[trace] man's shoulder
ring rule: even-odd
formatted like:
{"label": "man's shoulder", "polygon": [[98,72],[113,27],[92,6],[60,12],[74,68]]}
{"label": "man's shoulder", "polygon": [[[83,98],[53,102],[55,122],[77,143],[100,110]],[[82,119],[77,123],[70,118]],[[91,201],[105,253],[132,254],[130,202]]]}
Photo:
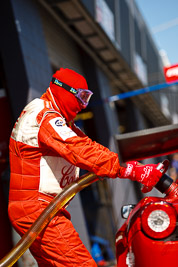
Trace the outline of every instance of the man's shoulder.
{"label": "man's shoulder", "polygon": [[43,122],[42,121],[46,118],[49,120],[56,117],[60,117],[65,120],[61,114],[62,113],[60,113],[54,109],[50,101],[46,101],[46,100],[39,99],[39,100],[43,101],[39,103],[43,105],[41,105],[41,108],[37,115],[37,121],[39,124]]}
{"label": "man's shoulder", "polygon": [[35,99],[29,102],[25,107],[23,111],[30,113],[35,112],[36,112],[36,113],[44,108],[44,102],[43,100],[39,98],[35,98]]}

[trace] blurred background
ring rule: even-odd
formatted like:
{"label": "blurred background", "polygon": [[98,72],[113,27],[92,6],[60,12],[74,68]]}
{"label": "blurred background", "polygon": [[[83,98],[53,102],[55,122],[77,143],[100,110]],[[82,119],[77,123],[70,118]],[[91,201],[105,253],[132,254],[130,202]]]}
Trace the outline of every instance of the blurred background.
{"label": "blurred background", "polygon": [[[24,106],[33,99],[42,95],[48,87],[53,73],[61,67],[70,68],[85,76],[88,82],[89,88],[94,92],[89,107],[77,116],[76,122],[85,132],[89,137],[116,152],[122,161],[123,157],[118,144],[119,140],[138,131],[154,129],[169,129],[178,123],[178,64],[177,40],[178,36],[178,19],[177,14],[178,4],[176,0],[167,1],[117,0],[2,0],[0,4],[0,37],[0,114],[1,118],[0,145],[0,253],[0,259],[17,243],[19,237],[10,227],[7,212],[9,177],[8,146],[10,133],[15,122]],[[120,215],[120,209],[123,204],[136,203],[145,196],[141,193],[139,184],[125,180],[118,179],[114,180],[104,179],[83,190],[72,200],[69,210],[72,216],[72,221],[82,240],[99,265],[99,261],[108,266],[113,266],[115,259],[115,235],[118,228],[122,225],[123,221]],[[171,160],[171,169],[170,174],[177,180],[178,162],[178,157],[176,153],[167,155],[163,152],[159,157],[155,156],[143,159],[143,163],[157,163],[165,157]],[[16,266],[37,266],[28,250],[17,263]],[[134,154],[129,145],[124,144],[124,151]],[[139,141],[135,145],[144,152],[144,147],[139,146]],[[143,89],[138,95],[134,92],[139,89]],[[153,190],[151,194],[158,195],[157,191]],[[82,175],[85,170],[81,170]]]}

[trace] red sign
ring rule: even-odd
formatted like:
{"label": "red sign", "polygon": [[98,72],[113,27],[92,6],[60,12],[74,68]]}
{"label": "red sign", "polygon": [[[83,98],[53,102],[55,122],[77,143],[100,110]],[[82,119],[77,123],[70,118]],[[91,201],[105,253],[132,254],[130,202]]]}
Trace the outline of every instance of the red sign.
{"label": "red sign", "polygon": [[174,65],[173,65],[169,67],[164,67],[164,71],[166,82],[172,82],[178,80],[178,64]]}

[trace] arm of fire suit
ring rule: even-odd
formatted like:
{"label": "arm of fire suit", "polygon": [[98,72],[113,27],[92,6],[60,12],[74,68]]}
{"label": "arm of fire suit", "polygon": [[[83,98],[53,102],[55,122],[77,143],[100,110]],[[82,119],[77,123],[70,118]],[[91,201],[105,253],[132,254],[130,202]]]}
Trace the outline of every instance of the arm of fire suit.
{"label": "arm of fire suit", "polygon": [[93,172],[97,175],[102,177],[106,176],[112,178],[116,178],[126,168],[121,167],[119,163],[118,155],[107,148],[96,142],[91,140],[88,136],[79,136],[73,131],[65,124],[59,123],[58,119],[62,119],[56,117],[56,114],[50,114],[45,117],[42,122],[40,128],[39,132],[38,137],[39,146],[48,149],[52,150],[55,155],[59,155],[65,159],[72,164],[83,169]]}
{"label": "arm of fire suit", "polygon": [[105,176],[112,178],[120,177],[121,178],[127,178],[141,183],[151,190],[153,186],[157,183],[162,175],[160,171],[156,169],[157,165],[155,164],[141,165],[137,162],[130,162],[126,163],[126,167],[121,167],[119,162],[118,155],[107,148],[93,141],[85,135],[79,136],[73,131],[65,124],[61,124],[61,118],[53,115],[44,119],[41,125],[39,132],[39,146],[52,150],[55,156],[59,155],[74,165],[86,170],[93,172],[97,175],[102,177]]}

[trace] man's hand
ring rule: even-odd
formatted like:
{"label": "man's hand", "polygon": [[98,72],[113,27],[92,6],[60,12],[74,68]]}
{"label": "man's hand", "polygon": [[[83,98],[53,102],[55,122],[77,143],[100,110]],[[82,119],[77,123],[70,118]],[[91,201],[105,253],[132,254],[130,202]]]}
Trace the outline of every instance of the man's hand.
{"label": "man's hand", "polygon": [[159,165],[154,164],[142,165],[136,161],[132,161],[130,162],[126,162],[127,166],[123,172],[121,178],[127,178],[134,181],[137,181],[144,185],[142,192],[144,193],[148,192],[152,190],[153,186],[155,186],[161,177],[162,175],[162,173],[158,170],[155,168]]}

